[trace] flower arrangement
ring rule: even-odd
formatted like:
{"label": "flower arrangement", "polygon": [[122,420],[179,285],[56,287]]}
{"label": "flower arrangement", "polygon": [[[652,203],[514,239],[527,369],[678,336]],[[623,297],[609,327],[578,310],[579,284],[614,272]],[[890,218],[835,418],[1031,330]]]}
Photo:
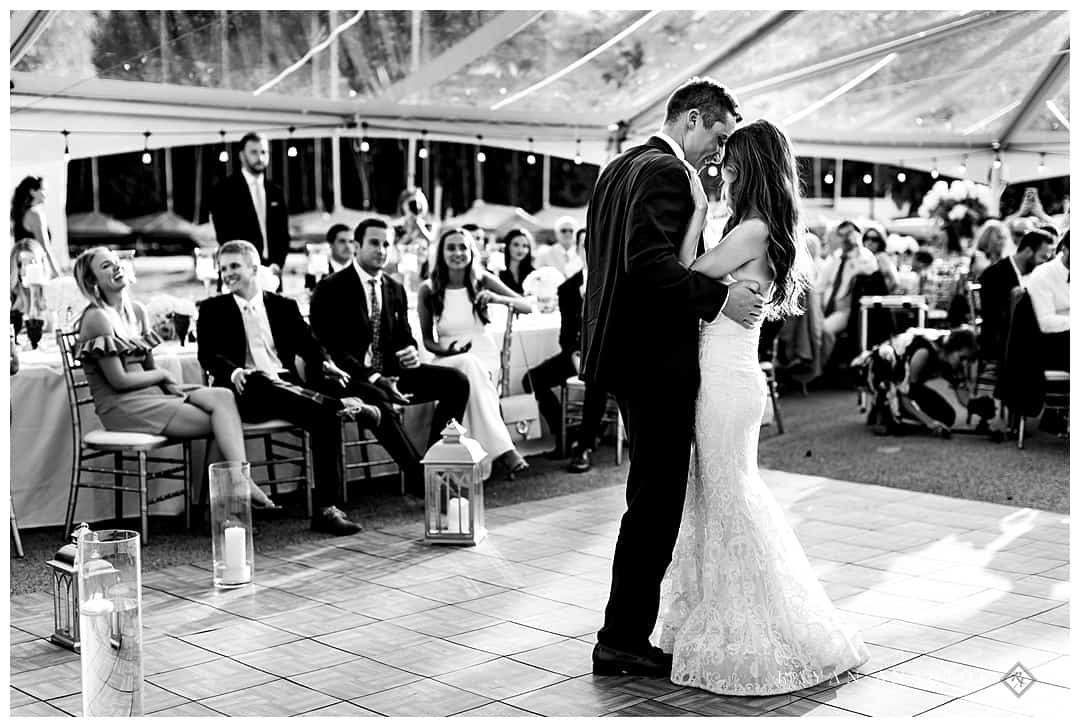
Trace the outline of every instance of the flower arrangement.
{"label": "flower arrangement", "polygon": [[193,300],[165,294],[160,294],[151,298],[146,305],[148,321],[151,328],[160,337],[164,340],[180,340],[182,345],[186,340],[188,333],[196,316],[196,306]]}
{"label": "flower arrangement", "polygon": [[925,196],[919,209],[919,216],[939,219],[950,236],[950,240],[969,239],[974,237],[975,229],[986,220],[991,202],[991,191],[986,185],[978,184],[969,180],[954,180],[951,184],[939,179]]}
{"label": "flower arrangement", "polygon": [[532,271],[522,282],[523,293],[527,297],[535,297],[541,312],[552,312],[557,305],[557,289],[566,279],[555,267],[545,266]]}

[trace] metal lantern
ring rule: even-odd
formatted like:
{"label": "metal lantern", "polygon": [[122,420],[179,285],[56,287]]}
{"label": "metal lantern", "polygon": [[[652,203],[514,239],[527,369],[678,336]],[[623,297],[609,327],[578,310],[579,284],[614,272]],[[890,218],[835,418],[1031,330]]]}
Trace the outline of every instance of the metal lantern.
{"label": "metal lantern", "polygon": [[480,465],[487,455],[478,442],[465,436],[466,429],[453,418],[442,431],[442,440],[434,444],[427,452],[422,461],[425,469],[425,543],[477,545],[485,536],[483,497],[483,482]]}
{"label": "metal lantern", "polygon": [[70,542],[62,546],[46,564],[51,569],[54,616],[54,631],[49,641],[79,653],[80,649],[79,626],[79,607],[78,584],[76,577],[76,558],[78,550],[77,542],[80,536],[89,530],[87,523],[81,523],[72,534]]}

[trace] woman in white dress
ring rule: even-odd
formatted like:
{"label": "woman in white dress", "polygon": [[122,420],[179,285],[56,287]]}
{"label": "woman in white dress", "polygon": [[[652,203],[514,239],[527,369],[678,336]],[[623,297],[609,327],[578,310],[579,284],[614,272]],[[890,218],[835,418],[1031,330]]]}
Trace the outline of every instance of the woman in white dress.
{"label": "woman in white dress", "polygon": [[[867,648],[826,596],[791,528],[758,472],[758,436],[768,391],[757,357],[759,327],[747,330],[722,315],[702,326],[699,353],[701,380],[695,414],[695,441],[683,516],[673,558],[663,582],[658,630],[660,648],[673,654],[672,682],[727,695],[768,695],[792,692],[833,679],[868,660]],[[691,268],[718,279],[756,281],[766,298],[768,316],[778,317],[797,313],[799,297],[807,288],[812,263],[800,233],[798,217],[798,178],[790,144],[781,130],[761,119],[736,130],[729,139],[722,165],[725,193],[732,212],[720,243],[695,260],[700,232],[705,224],[708,202],[696,170],[690,170],[696,209],[680,251],[680,259]]]}
{"label": "woman in white dress", "polygon": [[448,229],[440,235],[430,278],[419,288],[417,309],[425,348],[435,355],[433,364],[457,368],[468,377],[471,389],[462,424],[470,437],[478,441],[488,455],[481,466],[484,479],[490,476],[493,461],[501,460],[511,479],[528,469],[529,465],[516,449],[501,415],[495,381],[500,365],[500,351],[486,329],[488,321],[487,309],[490,304],[504,305],[517,312],[531,312],[531,304],[480,266],[475,240],[465,229]]}

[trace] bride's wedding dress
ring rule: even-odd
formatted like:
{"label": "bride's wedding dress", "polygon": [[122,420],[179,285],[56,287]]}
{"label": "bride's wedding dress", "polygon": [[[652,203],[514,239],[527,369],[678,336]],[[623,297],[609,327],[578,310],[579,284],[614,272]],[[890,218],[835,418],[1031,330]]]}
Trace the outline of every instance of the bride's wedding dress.
{"label": "bride's wedding dress", "polygon": [[715,320],[702,326],[699,353],[701,380],[695,415],[695,442],[683,515],[673,558],[663,581],[658,629],[660,648],[673,654],[672,682],[728,695],[767,695],[787,693],[827,681],[865,662],[870,657],[860,637],[849,627],[827,597],[785,517],[760,476],[757,462],[759,429],[768,393],[758,361],[759,326],[749,331],[720,314]]}

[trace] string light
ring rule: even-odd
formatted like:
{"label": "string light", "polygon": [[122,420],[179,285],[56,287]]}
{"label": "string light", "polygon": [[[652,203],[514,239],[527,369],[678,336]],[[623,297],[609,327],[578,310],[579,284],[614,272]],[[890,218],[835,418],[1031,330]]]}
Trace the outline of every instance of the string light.
{"label": "string light", "polygon": [[1045,161],[1046,153],[1040,153],[1040,160],[1038,166],[1038,172],[1042,174],[1045,170]]}
{"label": "string light", "polygon": [[1001,157],[1000,152],[996,152],[995,157],[993,161],[993,169],[1000,169],[1002,165],[1002,161]]}
{"label": "string light", "polygon": [[223,129],[220,132],[222,147],[218,157],[220,163],[227,163],[229,159],[225,137],[226,137],[226,133]]}
{"label": "string light", "polygon": [[528,137],[529,147],[529,153],[526,158],[527,164],[531,165],[535,165],[536,161],[535,153],[534,155],[533,150],[533,137]]}
{"label": "string light", "polygon": [[873,180],[872,175],[868,173],[867,173],[863,175],[862,179],[863,183],[869,185]]}
{"label": "string light", "polygon": [[144,165],[148,165],[151,163],[152,159],[148,146],[149,139],[151,135],[151,132],[145,130],[144,135],[144,150],[142,155],[141,160]]}
{"label": "string light", "polygon": [[370,149],[370,145],[367,139],[367,132],[368,126],[367,122],[362,122],[361,125],[362,131],[362,135],[359,148],[362,153],[367,153]]}
{"label": "string light", "polygon": [[580,138],[576,140],[576,149],[574,159],[574,165],[581,165],[583,161],[581,153],[581,142]]}
{"label": "string light", "polygon": [[426,160],[429,153],[426,144],[426,130],[422,130],[421,133],[420,144],[421,144],[420,148],[418,152],[418,158]]}
{"label": "string light", "polygon": [[297,149],[295,145],[292,140],[292,137],[295,131],[295,126],[289,126],[289,142],[287,150],[287,156],[291,158],[297,157],[298,153]]}
{"label": "string light", "polygon": [[932,163],[932,167],[930,171],[930,174],[933,179],[938,179],[939,173],[937,167],[937,159],[933,157]]}
{"label": "string light", "polygon": [[[476,161],[483,164],[486,160],[486,155],[482,148],[478,148],[476,155]],[[482,135],[477,134],[477,146],[480,147],[482,143]]]}
{"label": "string light", "polygon": [[69,140],[68,140],[70,133],[68,130],[64,130],[61,132],[64,138],[64,147],[63,158],[65,163],[70,162],[70,157]]}
{"label": "string light", "polygon": [[707,172],[708,176],[713,177],[718,176],[719,172],[715,165],[709,165],[707,168]]}
{"label": "string light", "polygon": [[834,174],[830,171],[825,174],[824,179],[825,184],[834,184]]}
{"label": "string light", "polygon": [[966,174],[967,170],[967,156],[965,153],[962,157],[961,162],[959,166],[959,173],[962,175]]}

